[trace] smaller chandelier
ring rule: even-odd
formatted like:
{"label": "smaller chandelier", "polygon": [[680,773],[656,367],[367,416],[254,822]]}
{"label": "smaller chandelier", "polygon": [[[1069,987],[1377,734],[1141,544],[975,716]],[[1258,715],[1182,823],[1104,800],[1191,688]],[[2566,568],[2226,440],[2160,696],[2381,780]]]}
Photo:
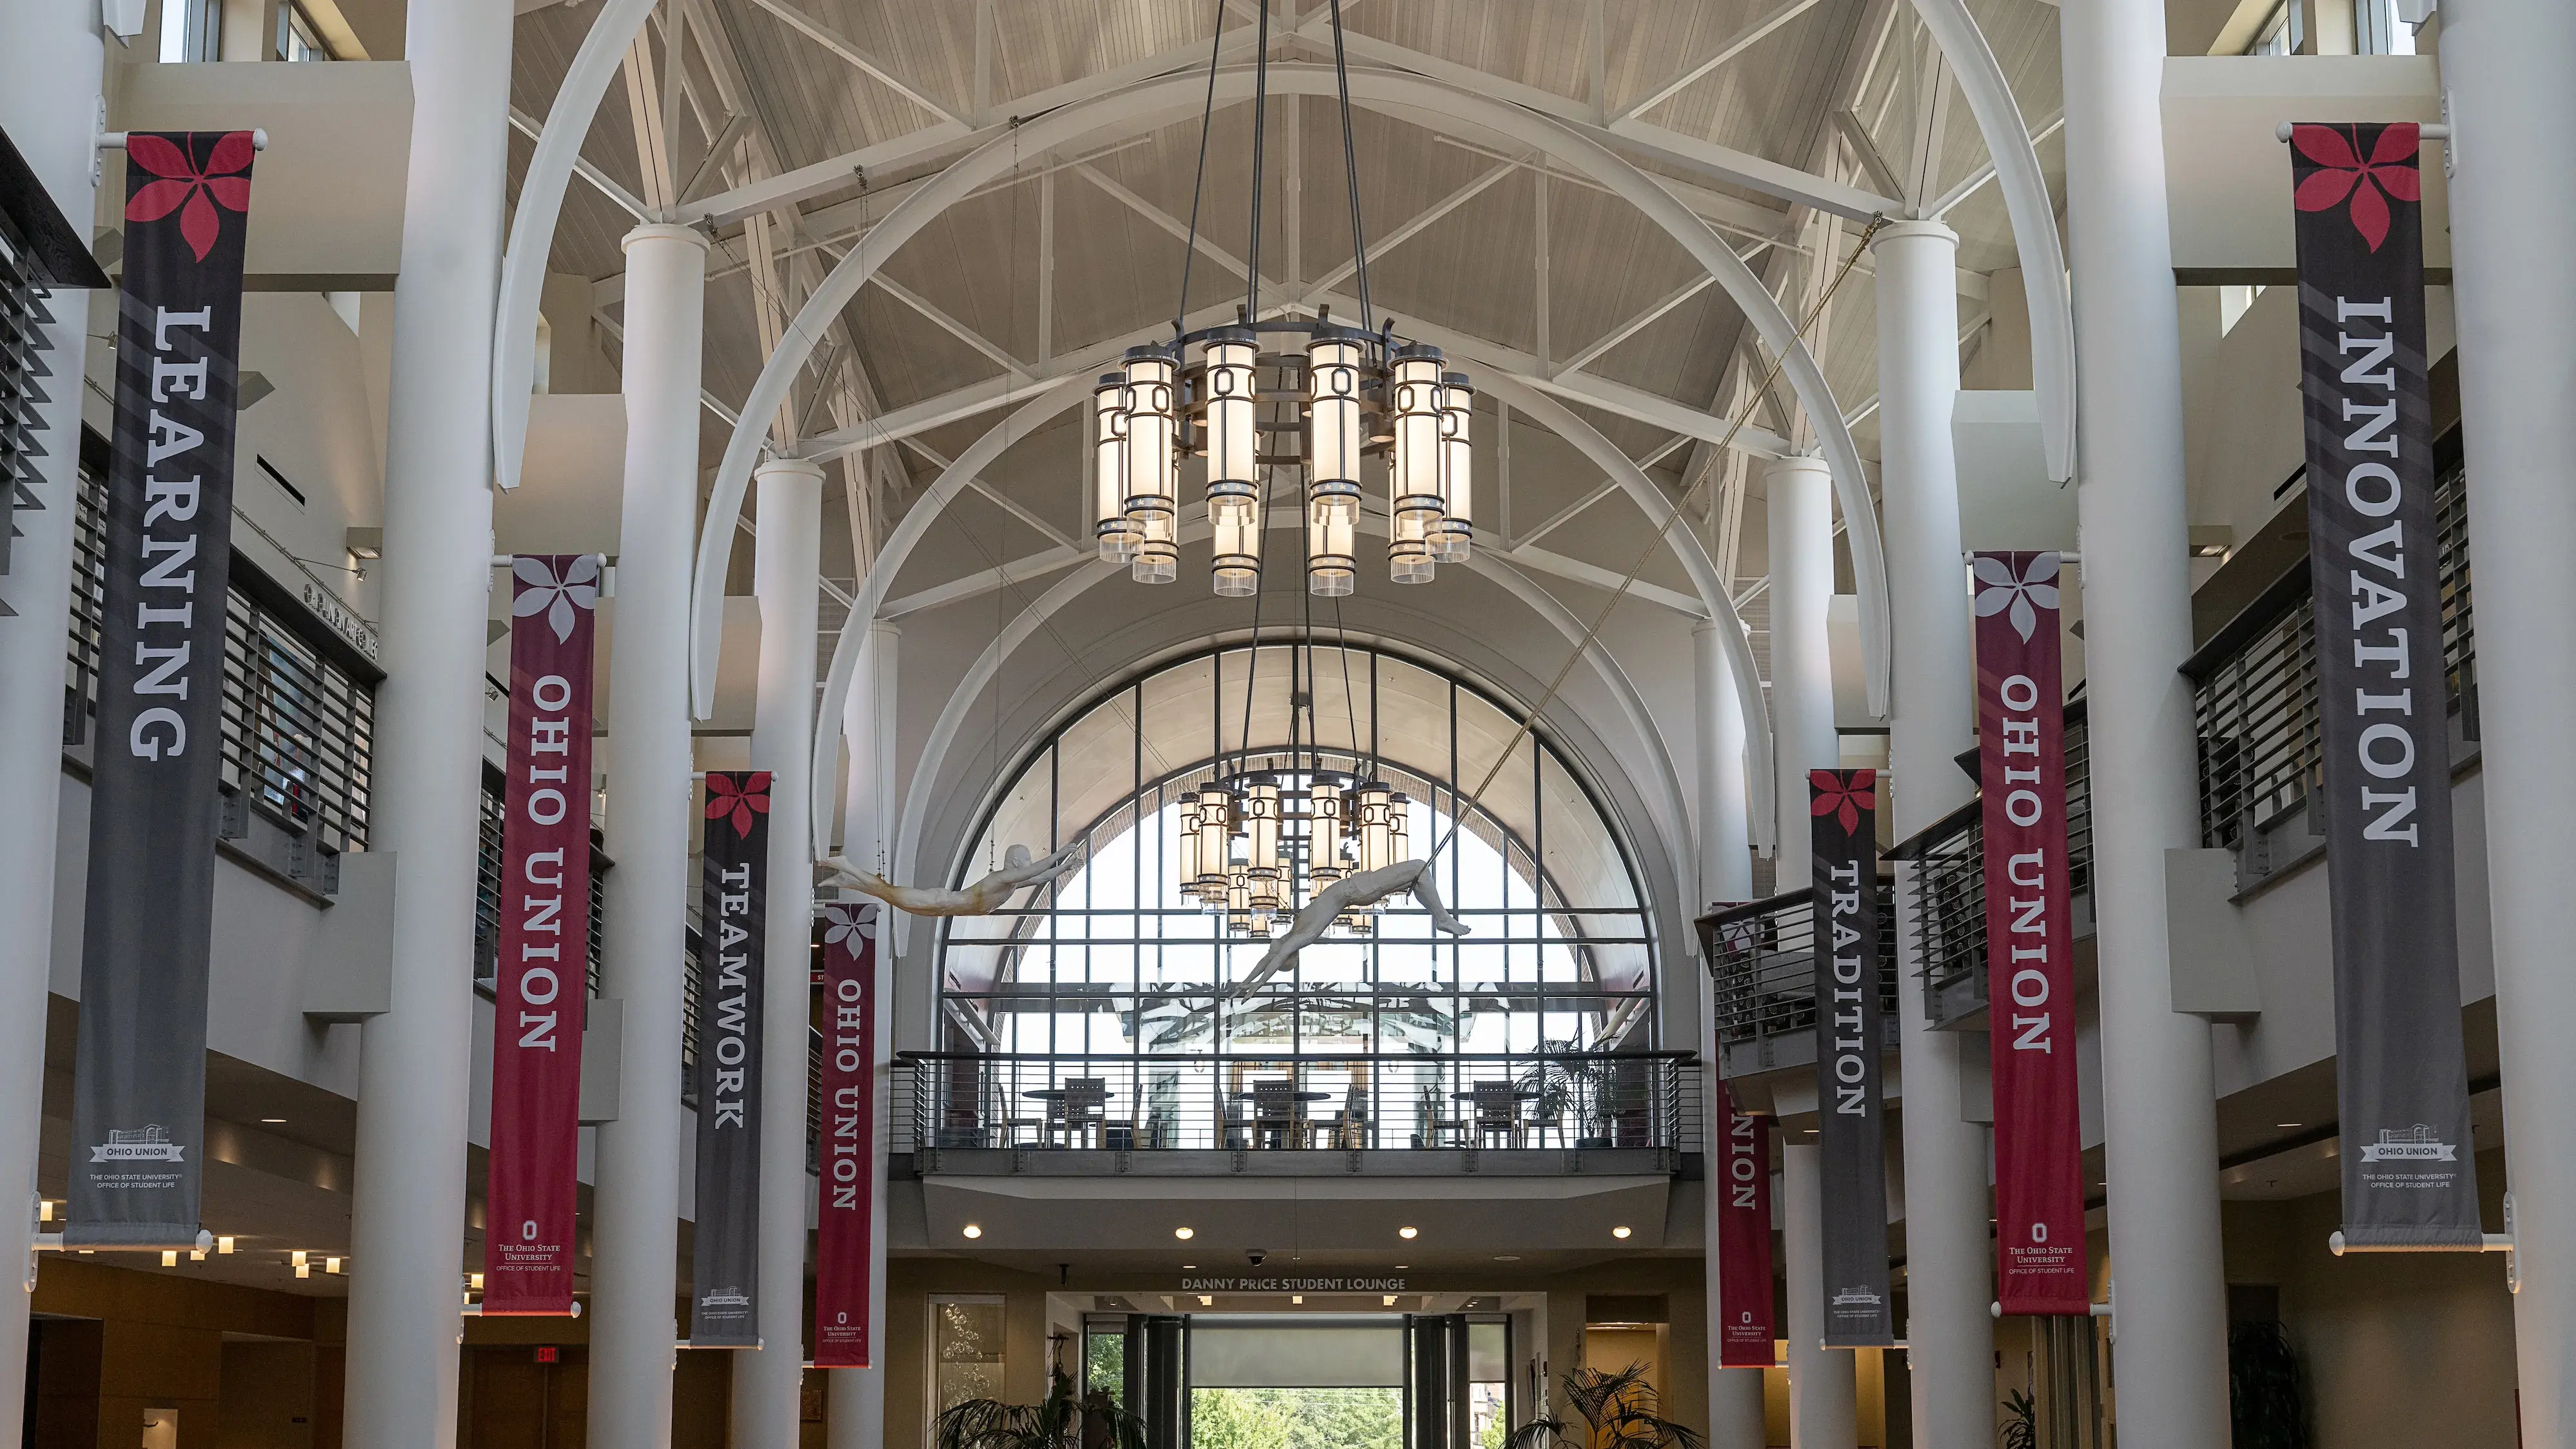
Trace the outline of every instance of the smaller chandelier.
{"label": "smaller chandelier", "polygon": [[[1355,871],[1373,870],[1408,859],[1408,798],[1380,781],[1319,773],[1303,775],[1247,771],[1183,793],[1178,804],[1178,889],[1224,919],[1230,935],[1267,936],[1302,904]],[[1381,906],[1373,905],[1340,915],[1334,925],[1345,933],[1367,934]]]}
{"label": "smaller chandelier", "polygon": [[[1091,509],[1100,559],[1126,563],[1138,583],[1176,581],[1179,459],[1204,456],[1214,593],[1245,598],[1257,592],[1266,524],[1261,469],[1303,465],[1308,588],[1319,597],[1346,597],[1355,589],[1357,529],[1367,460],[1383,458],[1387,480],[1389,578],[1402,584],[1430,582],[1438,564],[1466,562],[1473,542],[1470,427],[1474,390],[1465,374],[1444,371],[1440,349],[1336,325],[1318,317],[1219,327],[1127,350],[1121,370],[1101,375],[1092,392]],[[1264,332],[1302,335],[1302,348],[1263,354],[1258,341]],[[1183,365],[1191,346],[1199,349],[1196,365]]]}

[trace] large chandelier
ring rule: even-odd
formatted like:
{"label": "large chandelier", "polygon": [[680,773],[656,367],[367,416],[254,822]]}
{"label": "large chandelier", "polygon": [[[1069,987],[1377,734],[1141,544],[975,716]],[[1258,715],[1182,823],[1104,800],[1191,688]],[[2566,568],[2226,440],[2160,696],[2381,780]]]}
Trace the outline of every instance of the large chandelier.
{"label": "large chandelier", "polygon": [[[1176,312],[1172,342],[1129,348],[1119,369],[1100,375],[1092,393],[1090,506],[1099,558],[1128,565],[1133,580],[1151,585],[1175,582],[1181,459],[1203,457],[1214,592],[1221,597],[1257,596],[1266,526],[1265,469],[1302,469],[1306,568],[1309,593],[1334,599],[1353,593],[1357,571],[1356,532],[1368,471],[1385,471],[1389,578],[1400,585],[1430,582],[1438,564],[1466,561],[1473,536],[1469,426],[1475,389],[1464,374],[1446,370],[1440,349],[1397,339],[1390,319],[1372,323],[1364,229],[1361,224],[1339,1],[1331,7],[1354,261],[1361,328],[1336,324],[1325,307],[1313,316],[1264,317],[1259,294],[1269,6],[1259,7],[1246,296],[1234,324],[1186,332]],[[1199,215],[1195,194],[1182,267],[1180,312],[1186,312]],[[1208,113],[1204,114],[1199,166],[1202,184],[1218,51],[1212,49]]]}
{"label": "large chandelier", "polygon": [[[1348,874],[1378,869],[1408,859],[1408,798],[1378,779],[1298,769],[1248,771],[1220,778],[1182,795],[1178,809],[1178,877],[1182,892],[1224,919],[1229,935],[1267,937],[1306,900]],[[1380,905],[1339,916],[1335,926],[1350,935],[1370,932]]]}
{"label": "large chandelier", "polygon": [[[1215,328],[1128,350],[1123,368],[1100,376],[1092,392],[1092,507],[1099,558],[1128,565],[1133,580],[1154,585],[1176,581],[1180,462],[1185,456],[1206,458],[1205,509],[1211,532],[1213,589],[1221,597],[1251,597],[1258,589],[1265,529],[1262,469],[1302,468],[1307,588],[1317,596],[1342,597],[1355,591],[1356,535],[1368,463],[1384,459],[1389,579],[1398,585],[1430,582],[1439,563],[1464,563],[1472,547],[1471,382],[1465,374],[1446,370],[1440,349],[1332,324],[1328,310],[1311,319],[1288,318]],[[1263,337],[1302,339],[1281,351],[1260,351]]]}

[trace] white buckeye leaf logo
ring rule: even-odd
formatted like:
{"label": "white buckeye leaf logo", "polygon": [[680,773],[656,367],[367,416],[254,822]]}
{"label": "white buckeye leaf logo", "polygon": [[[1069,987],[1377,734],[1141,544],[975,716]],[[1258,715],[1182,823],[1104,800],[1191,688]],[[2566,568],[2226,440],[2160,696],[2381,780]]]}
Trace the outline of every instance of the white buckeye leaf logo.
{"label": "white buckeye leaf logo", "polygon": [[2060,558],[2054,551],[2031,554],[2018,578],[2006,558],[1980,554],[1973,559],[1973,572],[1978,586],[1974,604],[1975,616],[1983,618],[2005,611],[2009,622],[2023,641],[2029,642],[2038,623],[2034,606],[2054,610],[2060,608],[2059,576]]}
{"label": "white buckeye leaf logo", "polygon": [[513,617],[525,618],[542,614],[559,642],[567,642],[575,624],[574,609],[596,610],[601,560],[595,555],[574,556],[559,580],[552,571],[550,558],[521,555],[513,561],[514,577],[527,587],[513,601]]}

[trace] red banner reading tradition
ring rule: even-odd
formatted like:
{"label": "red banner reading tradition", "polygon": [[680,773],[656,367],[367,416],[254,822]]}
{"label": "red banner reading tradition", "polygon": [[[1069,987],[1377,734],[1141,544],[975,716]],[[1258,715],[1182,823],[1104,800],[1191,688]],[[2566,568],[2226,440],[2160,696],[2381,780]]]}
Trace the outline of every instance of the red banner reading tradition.
{"label": "red banner reading tradition", "polygon": [[593,652],[601,561],[596,555],[519,557],[515,559],[505,803],[494,992],[495,1006],[483,1313],[569,1315],[573,1297],[580,1067],[589,939]]}
{"label": "red banner reading tradition", "polygon": [[1719,1197],[1718,1234],[1721,1366],[1770,1368],[1776,1365],[1768,1118],[1740,1113],[1722,1081],[1717,1089],[1724,1134],[1709,1189]]}
{"label": "red banner reading tradition", "polygon": [[881,909],[871,901],[827,906],[822,976],[828,1017],[820,1082],[822,1110],[816,1287],[815,1367],[871,1367],[870,1327],[877,1205],[877,942]]}
{"label": "red banner reading tradition", "polygon": [[1975,555],[1975,638],[1997,1190],[2000,1302],[2003,1313],[2079,1315],[2089,1313],[2073,984],[2058,554],[2016,552]]}

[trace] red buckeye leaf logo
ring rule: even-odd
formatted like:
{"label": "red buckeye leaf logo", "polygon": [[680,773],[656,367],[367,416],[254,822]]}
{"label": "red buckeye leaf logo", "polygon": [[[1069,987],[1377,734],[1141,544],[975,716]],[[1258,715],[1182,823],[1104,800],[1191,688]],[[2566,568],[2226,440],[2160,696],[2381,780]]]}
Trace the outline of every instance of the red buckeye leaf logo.
{"label": "red buckeye leaf logo", "polygon": [[2391,227],[2390,199],[2411,202],[2421,200],[2420,171],[2413,161],[2419,149],[2419,129],[2411,123],[2387,126],[2379,135],[2367,161],[2358,152],[2359,128],[2304,124],[2293,127],[2293,143],[2300,154],[2319,168],[2299,183],[2294,197],[2298,211],[2327,211],[2349,200],[2349,219],[2374,253],[2380,248]]}
{"label": "red buckeye leaf logo", "polygon": [[769,814],[771,776],[769,772],[755,772],[738,779],[731,775],[712,773],[707,776],[706,818],[712,820],[729,817],[738,837],[748,838],[755,814]]}
{"label": "red buckeye leaf logo", "polygon": [[198,262],[203,262],[220,236],[219,209],[247,213],[251,183],[246,175],[256,151],[249,132],[227,132],[215,141],[202,168],[190,158],[195,133],[185,133],[182,144],[160,135],[136,132],[128,135],[128,161],[156,178],[134,191],[124,215],[131,222],[154,222],[178,211],[181,234]]}
{"label": "red buckeye leaf logo", "polygon": [[1847,773],[1827,770],[1810,771],[1810,786],[1815,791],[1810,810],[1815,817],[1835,815],[1846,836],[1858,830],[1860,809],[1875,809],[1875,770],[1858,770]]}

